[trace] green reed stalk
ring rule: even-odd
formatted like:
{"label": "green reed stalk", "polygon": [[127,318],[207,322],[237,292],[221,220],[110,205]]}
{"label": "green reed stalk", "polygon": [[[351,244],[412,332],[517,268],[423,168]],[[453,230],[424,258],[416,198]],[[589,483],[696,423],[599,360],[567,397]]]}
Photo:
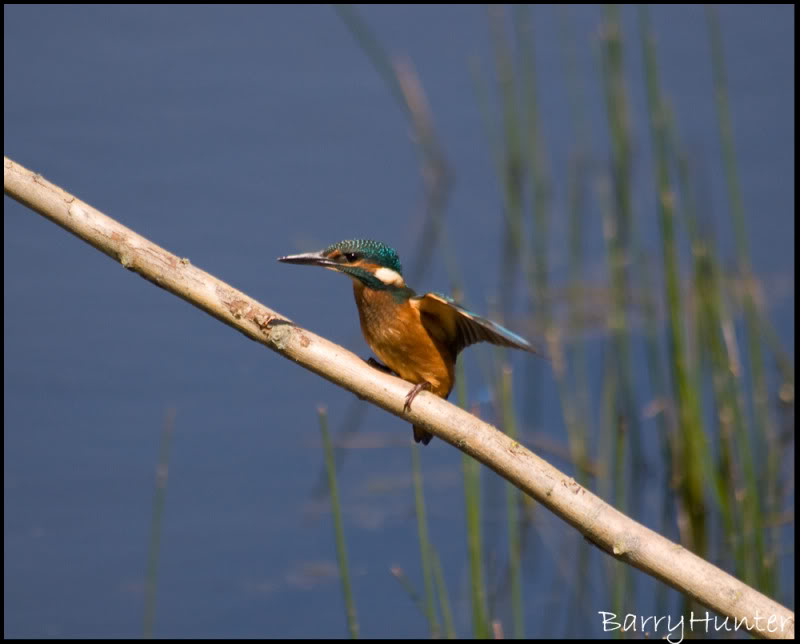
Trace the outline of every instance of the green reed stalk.
{"label": "green reed stalk", "polygon": [[[513,631],[514,639],[524,639],[524,612],[522,596],[521,536],[520,532],[519,513],[520,496],[518,488],[506,481],[507,524],[509,555],[509,564],[511,584],[511,600]],[[517,440],[516,419],[513,406],[512,370],[507,364],[502,370],[501,387],[501,411],[502,425],[506,434],[512,439]]]}
{"label": "green reed stalk", "polygon": [[400,584],[406,592],[411,600],[419,610],[422,617],[427,617],[427,613],[425,604],[422,598],[401,567],[393,566],[390,571],[394,577]]}
{"label": "green reed stalk", "polygon": [[646,9],[640,9],[640,21],[651,134],[653,139],[654,165],[658,195],[657,199],[661,231],[666,308],[668,316],[670,367],[676,400],[680,446],[679,461],[683,467],[683,482],[681,489],[691,520],[693,548],[700,556],[705,556],[707,549],[706,519],[707,511],[703,488],[706,446],[696,379],[691,377],[687,363],[687,351],[684,339],[678,254],[675,225],[675,197],[671,188],[667,147],[666,117],[661,97],[655,48]]}
{"label": "green reed stalk", "polygon": [[[588,485],[590,476],[589,469],[590,453],[588,439],[590,428],[588,371],[583,334],[586,308],[583,301],[586,288],[583,279],[583,235],[585,227],[583,205],[584,161],[578,157],[570,167],[568,182],[569,273],[567,291],[569,345],[558,337],[559,345],[564,346],[563,357],[559,364],[553,363],[561,396],[563,413],[573,462],[576,467],[576,476],[581,485]],[[566,368],[569,363],[573,364],[574,383],[570,384]],[[557,368],[563,363],[563,368]]]}
{"label": "green reed stalk", "polygon": [[[617,7],[609,7],[605,27],[606,32],[602,58],[603,81],[610,133],[612,174],[613,206],[604,226],[606,231],[610,266],[612,299],[609,326],[613,339],[615,358],[619,364],[615,375],[620,379],[617,394],[617,413],[625,418],[625,423],[614,423],[617,428],[628,428],[625,437],[618,433],[617,442],[628,441],[634,474],[640,471],[642,460],[638,414],[635,405],[636,395],[631,373],[632,363],[627,305],[630,299],[629,275],[627,265],[631,257],[632,233],[631,178],[631,153],[630,120],[624,78],[622,36]],[[637,507],[642,486],[632,482],[632,497]],[[617,460],[618,467],[624,467],[625,459]],[[622,481],[626,478],[624,472],[619,472]],[[623,512],[629,509],[618,505]]]}
{"label": "green reed stalk", "polygon": [[444,624],[445,636],[449,639],[456,639],[457,635],[450,605],[442,568],[439,556],[435,549],[431,546],[431,550],[433,562],[434,578],[439,599],[441,612]]}
{"label": "green reed stalk", "polygon": [[145,605],[143,635],[144,639],[151,639],[153,635],[156,605],[157,582],[160,550],[160,542],[167,489],[169,458],[176,413],[175,408],[169,408],[166,414],[161,439],[157,469],[151,528],[151,537],[148,552],[148,562],[146,580]]}
{"label": "green reed stalk", "polygon": [[432,637],[439,638],[440,628],[436,613],[431,558],[431,546],[428,533],[419,449],[416,443],[411,443],[412,473],[414,485],[415,505],[420,546],[420,553],[425,591],[425,612],[428,619]]}
{"label": "green reed stalk", "polygon": [[[711,44],[713,78],[725,176],[731,207],[730,213],[734,232],[738,266],[745,284],[744,299],[745,329],[752,376],[754,409],[753,422],[757,440],[765,441],[767,448],[767,460],[765,470],[767,474],[766,499],[767,509],[774,509],[777,496],[777,481],[776,474],[780,460],[777,438],[768,403],[768,396],[758,312],[753,291],[755,287],[750,256],[747,229],[735,154],[732,120],[730,115],[721,32],[717,10],[708,6],[707,13]],[[764,558],[759,565],[759,588],[770,594],[775,588],[775,560]],[[752,519],[761,515],[759,498],[757,494],[750,501]],[[746,464],[745,477],[755,485],[756,472]],[[761,523],[755,526],[757,543],[763,551]]]}
{"label": "green reed stalk", "polygon": [[[664,378],[664,368],[659,347],[659,328],[657,308],[655,302],[655,282],[650,269],[650,263],[647,258],[641,258],[643,295],[643,312],[645,323],[645,349],[647,366],[655,409],[651,410],[657,426],[661,447],[661,457],[664,469],[661,490],[660,534],[667,534],[674,519],[674,507],[673,498],[677,478],[674,473],[676,466],[673,456],[674,450],[669,436],[674,435],[675,420],[669,408],[669,396]],[[666,614],[667,606],[667,593],[668,587],[664,584],[658,584],[656,588],[656,614]]]}
{"label": "green reed stalk", "polygon": [[523,243],[523,178],[525,161],[521,143],[523,139],[516,103],[513,60],[511,53],[510,42],[503,25],[505,17],[504,8],[499,5],[490,5],[488,10],[490,30],[495,54],[495,62],[503,114],[504,152],[498,171],[498,177],[502,185],[506,228],[502,258],[501,280],[499,285],[500,309],[504,318],[508,318],[510,311],[510,303],[516,271],[520,265],[525,265],[525,249]]}
{"label": "green reed stalk", "polygon": [[[486,608],[486,589],[483,581],[482,564],[482,545],[480,507],[480,464],[467,454],[462,454],[462,465],[464,485],[467,544],[470,572],[470,594],[472,610],[473,636],[483,640],[489,637],[489,625]],[[467,406],[466,379],[462,361],[459,357],[456,368],[456,388],[458,404],[463,408]]]}
{"label": "green reed stalk", "polygon": [[[607,348],[604,358],[604,370],[602,407],[603,411],[600,430],[598,463],[610,463],[610,471],[603,473],[598,482],[598,487],[607,491],[602,496],[613,499],[616,507],[626,512],[628,500],[626,481],[626,469],[625,453],[628,442],[629,430],[623,411],[626,407],[620,403],[620,390],[624,388],[625,377],[619,373],[626,369],[616,352]],[[610,592],[614,613],[622,609],[626,603],[627,571],[610,561]],[[607,191],[603,190],[598,199],[602,212],[604,227],[607,231],[614,225],[608,222],[611,218],[611,202]],[[616,315],[612,309],[611,316]],[[611,320],[608,325],[614,326]]]}
{"label": "green reed stalk", "polygon": [[722,328],[732,323],[726,308],[720,277],[722,268],[713,250],[711,241],[701,236],[693,190],[689,178],[689,163],[680,143],[671,113],[665,106],[664,111],[671,157],[675,159],[680,193],[683,197],[683,211],[692,251],[693,283],[696,303],[695,345],[701,348],[693,366],[695,373],[702,373],[701,358],[708,354],[711,358],[711,380],[717,411],[719,435],[718,462],[716,466],[707,466],[714,495],[719,508],[726,544],[730,546],[737,574],[743,578],[747,576],[745,570],[746,551],[741,522],[736,516],[741,514],[735,496],[739,485],[735,470],[736,448],[732,426],[741,426],[743,422],[742,411],[730,386],[732,371],[725,347],[722,341]]}
{"label": "green reed stalk", "polygon": [[[586,287],[584,279],[584,243],[587,224],[584,207],[587,176],[586,148],[589,136],[582,85],[578,78],[574,35],[566,9],[561,8],[559,13],[561,26],[561,38],[570,105],[571,121],[577,134],[575,152],[570,162],[567,181],[568,245],[568,327],[571,349],[565,350],[565,362],[573,365],[574,383],[571,387],[565,379],[565,391],[574,392],[571,405],[563,407],[573,461],[576,465],[579,483],[587,484],[589,480],[588,464],[589,448],[587,437],[591,431],[590,396],[588,382],[588,370],[583,337],[587,307],[584,302]],[[581,549],[581,561],[585,564],[585,551]],[[580,591],[585,590],[585,585],[579,584]]]}
{"label": "green reed stalk", "polygon": [[[605,436],[601,437],[601,445],[608,445],[602,449],[608,452],[607,456],[600,455],[601,462],[613,463],[607,484],[613,492],[611,496],[616,499],[617,506],[624,506],[626,502],[626,493],[620,479],[625,470],[619,461],[624,458],[624,437],[621,419],[616,409],[617,389],[619,385],[619,378],[614,371],[620,368],[613,357],[606,356],[604,368],[603,411],[603,428]],[[627,602],[626,597],[628,567],[614,560],[609,560],[607,566],[610,586],[609,593],[613,612],[621,615]]]}
{"label": "green reed stalk", "polygon": [[328,478],[337,552],[337,557],[342,585],[342,589],[346,610],[346,620],[351,639],[359,639],[359,628],[354,600],[351,587],[349,569],[338,488],[336,477],[334,456],[329,434],[327,410],[324,406],[319,406],[318,412]]}
{"label": "green reed stalk", "polygon": [[[552,183],[547,165],[547,154],[544,140],[540,133],[534,51],[531,21],[527,5],[515,6],[515,19],[517,39],[520,51],[519,80],[521,88],[525,130],[525,151],[520,153],[524,159],[528,177],[529,190],[531,194],[530,205],[532,216],[532,276],[529,280],[535,288],[537,309],[541,310],[546,328],[550,326],[548,287],[548,264],[547,253],[549,242],[549,222],[552,198]],[[531,274],[530,270],[526,269],[525,274]]]}

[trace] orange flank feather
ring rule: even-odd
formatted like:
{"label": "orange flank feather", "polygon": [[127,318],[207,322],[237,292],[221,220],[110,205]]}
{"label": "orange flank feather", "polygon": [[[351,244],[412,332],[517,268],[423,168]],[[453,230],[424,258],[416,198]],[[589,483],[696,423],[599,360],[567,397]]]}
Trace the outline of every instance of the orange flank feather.
{"label": "orange flank feather", "polygon": [[[431,334],[422,319],[426,314],[408,298],[397,298],[391,291],[369,289],[358,281],[354,281],[354,294],[358,309],[362,332],[369,346],[381,361],[401,378],[413,384],[430,383],[432,393],[446,399],[453,388],[456,357],[446,344],[446,338]],[[413,426],[414,435],[418,442],[428,443],[433,436],[421,428]]]}

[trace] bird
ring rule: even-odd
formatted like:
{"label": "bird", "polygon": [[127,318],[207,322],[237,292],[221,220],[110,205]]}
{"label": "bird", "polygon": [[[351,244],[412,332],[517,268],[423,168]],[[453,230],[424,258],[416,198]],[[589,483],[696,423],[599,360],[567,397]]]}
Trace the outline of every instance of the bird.
{"label": "bird", "polygon": [[[351,239],[338,242],[318,251],[280,257],[278,261],[284,263],[317,266],[342,273],[351,278],[363,336],[371,349],[383,364],[371,358],[366,362],[384,371],[391,372],[414,385],[405,398],[404,412],[410,410],[413,399],[424,389],[444,399],[448,397],[454,385],[457,355],[466,347],[481,341],[535,353],[539,353],[528,341],[496,323],[475,314],[462,307],[451,297],[434,292],[419,295],[406,285],[397,252],[391,247],[378,241],[363,239]],[[412,424],[414,441],[427,445],[433,436],[421,427]]]}

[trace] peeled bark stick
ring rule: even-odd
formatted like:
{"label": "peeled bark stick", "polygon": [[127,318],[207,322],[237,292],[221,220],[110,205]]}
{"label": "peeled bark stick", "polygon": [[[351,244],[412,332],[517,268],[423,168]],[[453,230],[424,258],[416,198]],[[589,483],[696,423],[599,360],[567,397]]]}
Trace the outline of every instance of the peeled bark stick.
{"label": "peeled bark stick", "polygon": [[[391,413],[423,428],[479,460],[580,531],[587,539],[611,555],[659,579],[720,614],[731,618],[729,627],[734,628],[733,620],[748,620],[739,628],[748,628],[752,634],[773,638],[794,638],[794,613],[680,546],[626,516],[515,441],[483,421],[433,394],[421,392],[409,413],[402,412],[409,383],[372,368],[355,354],[298,326],[248,296],[153,243],[6,157],[4,161],[4,193],[58,224],[154,284],[182,298],[254,340]],[[714,628],[713,622],[696,622],[696,629]]]}

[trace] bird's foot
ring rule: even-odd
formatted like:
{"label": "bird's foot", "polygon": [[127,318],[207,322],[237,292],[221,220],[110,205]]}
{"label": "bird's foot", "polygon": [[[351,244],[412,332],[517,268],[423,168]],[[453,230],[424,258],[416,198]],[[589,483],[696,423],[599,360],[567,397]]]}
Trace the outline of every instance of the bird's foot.
{"label": "bird's foot", "polygon": [[432,387],[431,382],[425,381],[416,385],[411,389],[406,397],[404,406],[403,411],[406,412],[410,410],[411,404],[417,395],[423,390],[431,391]]}
{"label": "bird's foot", "polygon": [[385,373],[392,375],[396,375],[395,372],[385,365],[371,357],[365,361],[371,366]]}

